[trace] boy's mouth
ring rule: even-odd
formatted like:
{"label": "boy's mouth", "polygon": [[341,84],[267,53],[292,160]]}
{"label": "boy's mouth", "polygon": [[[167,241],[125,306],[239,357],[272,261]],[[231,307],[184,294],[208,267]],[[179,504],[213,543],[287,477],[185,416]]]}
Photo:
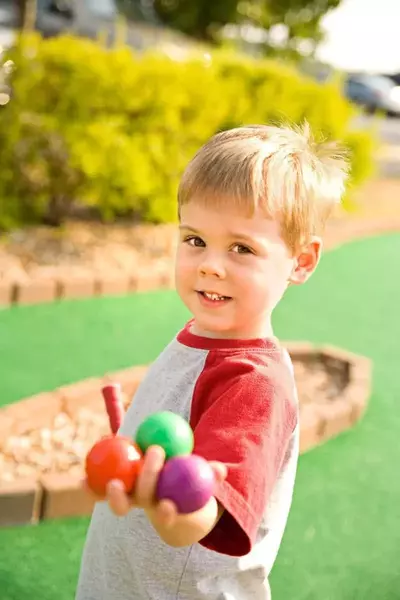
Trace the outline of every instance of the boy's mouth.
{"label": "boy's mouth", "polygon": [[198,290],[198,294],[202,296],[205,299],[211,302],[215,302],[216,303],[231,300],[232,298],[228,296],[221,295],[214,292],[211,292]]}

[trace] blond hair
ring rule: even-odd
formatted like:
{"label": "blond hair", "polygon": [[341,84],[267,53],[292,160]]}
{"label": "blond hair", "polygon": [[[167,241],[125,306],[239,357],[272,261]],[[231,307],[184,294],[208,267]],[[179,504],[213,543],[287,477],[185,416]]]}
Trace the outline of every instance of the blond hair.
{"label": "blond hair", "polygon": [[308,123],[300,127],[251,125],[224,131],[215,135],[198,151],[185,170],[178,191],[178,209],[193,200],[206,206],[233,205],[251,214],[259,208],[270,218],[279,218],[282,226],[282,236],[291,250],[295,252],[314,235],[322,233],[327,220],[343,195],[348,171],[346,152],[335,142],[317,143],[311,133]]}

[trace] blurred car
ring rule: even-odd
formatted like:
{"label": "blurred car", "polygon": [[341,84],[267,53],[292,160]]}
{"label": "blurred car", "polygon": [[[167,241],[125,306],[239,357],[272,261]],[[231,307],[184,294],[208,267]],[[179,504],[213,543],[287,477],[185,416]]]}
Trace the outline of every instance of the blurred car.
{"label": "blurred car", "polygon": [[344,83],[344,93],[349,100],[361,106],[369,113],[382,112],[388,116],[400,116],[400,87],[391,78],[380,75],[356,74],[347,76]]}
{"label": "blurred car", "polygon": [[[135,20],[121,20],[121,14],[118,9],[115,0],[37,0],[37,5],[35,29],[40,32],[43,37],[47,38],[66,33],[70,33],[80,37],[95,39],[101,39],[102,43],[111,46],[117,39],[121,40],[121,34],[126,45],[136,52],[140,52],[150,48],[154,48],[174,59],[179,60],[184,59],[188,52],[197,52],[204,53],[204,46],[185,35],[167,28],[158,23],[156,19],[149,20],[148,11],[141,12],[139,1],[135,15]],[[0,0],[0,61],[5,50],[12,45],[16,37],[19,18],[16,0]],[[12,65],[0,63],[0,109],[8,104],[12,96],[12,90],[8,83],[8,73]]]}
{"label": "blurred car", "polygon": [[[50,37],[69,32],[78,36],[94,39],[101,37],[105,42],[111,45],[121,30],[121,14],[114,0],[37,0],[36,30],[40,32],[44,37]],[[157,48],[171,54],[183,54],[185,50],[192,50],[200,48],[192,39],[185,35],[166,28],[155,21],[149,22],[145,14],[137,10],[137,21],[128,20],[124,31],[126,44],[137,51],[142,51],[148,48]],[[17,3],[13,0],[0,0],[0,45],[4,47],[9,46],[15,38],[15,34],[18,24],[18,18]]]}

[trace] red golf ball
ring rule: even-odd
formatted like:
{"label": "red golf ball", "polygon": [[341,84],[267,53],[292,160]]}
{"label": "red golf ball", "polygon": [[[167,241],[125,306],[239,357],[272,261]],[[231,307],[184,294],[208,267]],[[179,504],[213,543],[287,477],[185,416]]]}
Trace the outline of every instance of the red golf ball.
{"label": "red golf ball", "polygon": [[157,488],[157,496],[159,500],[166,499],[173,501],[176,505],[179,513],[186,514],[199,510],[206,505],[214,493],[215,480],[213,470],[207,461],[198,455],[191,454],[186,456],[178,456],[167,461],[159,477]]}
{"label": "red golf ball", "polygon": [[97,442],[91,449],[86,458],[86,468],[87,484],[94,493],[103,498],[106,494],[106,489],[109,482],[114,479],[122,480],[127,494],[132,492],[142,464],[142,454],[139,448],[129,437],[117,436],[112,435],[104,438]]}

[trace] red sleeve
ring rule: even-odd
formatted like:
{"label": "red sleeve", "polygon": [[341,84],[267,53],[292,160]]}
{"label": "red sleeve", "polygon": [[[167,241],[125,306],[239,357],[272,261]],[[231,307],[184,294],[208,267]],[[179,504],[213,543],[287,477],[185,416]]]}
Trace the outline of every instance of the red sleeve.
{"label": "red sleeve", "polygon": [[223,515],[213,531],[200,542],[203,546],[219,553],[234,556],[245,556],[252,548],[269,498],[284,460],[289,441],[297,423],[297,410],[294,398],[294,383],[288,368],[281,361],[261,353],[249,357],[228,355],[210,351],[204,369],[195,386],[191,414],[191,424],[194,430],[195,440],[194,452],[209,460],[219,460],[228,466],[228,478],[217,488],[216,497],[225,510]]}

